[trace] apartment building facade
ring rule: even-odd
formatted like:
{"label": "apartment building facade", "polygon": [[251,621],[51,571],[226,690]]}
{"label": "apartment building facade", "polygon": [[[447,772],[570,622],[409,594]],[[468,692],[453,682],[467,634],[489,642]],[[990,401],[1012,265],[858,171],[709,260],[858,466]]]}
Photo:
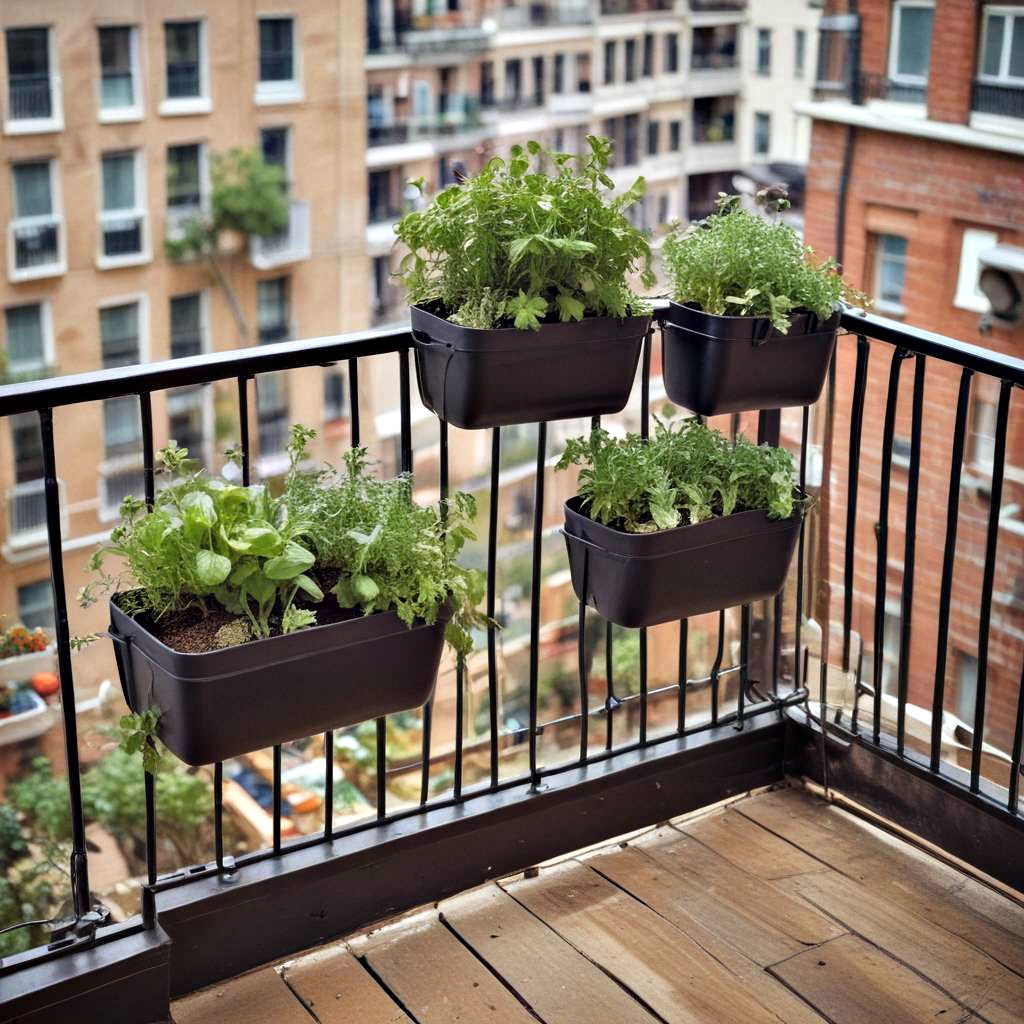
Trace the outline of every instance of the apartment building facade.
{"label": "apartment building facade", "polygon": [[[824,15],[816,100],[802,107],[813,123],[807,197],[806,235],[820,254],[836,254],[848,278],[876,298],[876,312],[903,322],[1017,356],[1024,354],[1022,323],[993,316],[978,279],[985,258],[996,246],[1024,257],[1024,6],[951,0],[863,0],[858,5],[830,4]],[[971,381],[967,445],[957,471],[960,479],[956,569],[944,680],[946,713],[973,726],[979,655],[978,609],[968,595],[976,594],[984,564],[999,397],[998,383]],[[951,440],[960,384],[960,373],[929,359],[923,400],[925,444],[920,469],[909,700],[929,708],[937,670],[935,626],[945,546],[945,518],[952,459]],[[1005,752],[1012,745],[1024,623],[1024,420],[1018,394],[1011,395],[1005,478],[999,522],[992,632],[988,652],[988,692],[985,740]],[[867,647],[866,666],[873,661],[875,553],[885,400],[891,366],[880,350],[870,353],[862,446],[855,574],[854,626]],[[912,433],[913,363],[902,367],[896,416],[889,535],[890,551],[904,551]],[[881,688],[893,694],[900,639],[903,573],[891,571],[885,585]],[[833,518],[831,579],[842,580],[841,543],[845,520],[841,511]],[[837,394],[835,436],[849,436],[851,395]],[[846,465],[832,464],[836,499],[844,499]],[[853,347],[841,352],[840,379],[852,379]]]}
{"label": "apartment building facade", "polygon": [[[262,0],[197,5],[183,0],[90,1],[48,6],[13,0],[0,9],[0,130],[0,219],[5,229],[5,266],[0,278],[1,337],[8,378],[93,371],[247,345],[336,333],[367,325],[362,6],[327,0],[297,5],[290,13]],[[123,495],[141,492],[141,427],[137,402],[127,399],[55,413],[69,586],[84,583],[84,563],[113,520]],[[14,417],[0,430],[0,610],[33,626],[51,622],[38,424],[33,417]],[[288,189],[288,221],[282,232],[230,250],[219,259],[222,286],[207,261],[176,263],[165,256],[164,241],[209,207],[211,160],[233,147],[258,148],[266,162],[282,166]],[[267,474],[278,469],[288,426],[296,420],[346,432],[346,391],[339,371],[315,369],[258,381],[253,390],[257,413],[253,436]],[[211,386],[153,397],[155,444],[173,437],[212,464],[238,434],[233,391]],[[77,614],[73,629],[81,632],[106,626],[101,610]]]}

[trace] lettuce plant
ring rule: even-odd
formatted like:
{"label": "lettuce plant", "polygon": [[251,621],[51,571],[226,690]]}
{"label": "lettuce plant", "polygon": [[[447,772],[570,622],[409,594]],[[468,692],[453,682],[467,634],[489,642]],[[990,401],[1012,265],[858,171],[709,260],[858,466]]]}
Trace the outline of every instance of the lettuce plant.
{"label": "lettuce plant", "polygon": [[776,329],[785,334],[790,329],[792,312],[807,310],[826,320],[842,301],[864,306],[868,298],[844,282],[833,259],[815,263],[813,249],[803,245],[795,229],[772,215],[789,204],[782,196],[762,196],[763,203],[771,210],[767,219],[741,207],[739,196],[719,195],[715,214],[684,229],[677,225],[664,242],[663,257],[675,300],[714,315],[768,317]]}
{"label": "lettuce plant", "polygon": [[630,224],[625,211],[643,196],[646,183],[639,177],[627,191],[612,197],[613,181],[606,173],[613,145],[608,139],[588,136],[589,154],[578,160],[570,154],[545,151],[536,141],[512,147],[509,161],[494,156],[480,173],[442,191],[426,209],[406,214],[397,226],[397,236],[408,249],[398,272],[412,304],[436,305],[452,322],[475,328],[513,327],[536,330],[546,321],[578,321],[587,316],[624,316],[648,311],[647,305],[632,292],[626,277],[636,271],[645,285],[654,284],[650,248],[644,234]]}
{"label": "lettuce plant", "polygon": [[772,520],[790,518],[798,501],[792,456],[784,449],[754,444],[740,436],[734,444],[719,432],[690,417],[673,426],[656,418],[654,436],[648,440],[634,434],[616,439],[603,429],[596,429],[587,437],[569,439],[557,467],[580,466],[579,487],[583,510],[595,521],[633,533],[655,532],[752,509],[764,509]]}

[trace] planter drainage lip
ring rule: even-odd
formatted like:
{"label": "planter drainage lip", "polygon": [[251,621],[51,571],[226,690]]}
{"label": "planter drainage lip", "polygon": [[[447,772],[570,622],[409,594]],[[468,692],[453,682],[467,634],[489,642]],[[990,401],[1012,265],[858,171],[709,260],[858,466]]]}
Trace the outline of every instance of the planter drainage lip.
{"label": "planter drainage lip", "polygon": [[734,316],[708,313],[695,304],[678,302],[670,299],[667,323],[721,342],[746,342],[758,345],[778,338],[791,338],[834,331],[838,328],[842,310],[837,308],[828,318],[823,320],[814,312],[802,309],[793,311],[789,331],[785,333],[778,331],[767,316]]}

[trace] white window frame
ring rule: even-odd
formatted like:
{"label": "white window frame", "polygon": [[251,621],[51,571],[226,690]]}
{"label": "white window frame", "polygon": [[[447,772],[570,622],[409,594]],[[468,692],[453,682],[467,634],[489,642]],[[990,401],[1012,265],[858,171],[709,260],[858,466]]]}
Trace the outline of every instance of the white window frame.
{"label": "white window frame", "polygon": [[173,240],[180,237],[180,233],[168,215],[171,209],[168,203],[167,179],[168,175],[167,150],[174,147],[198,146],[199,152],[199,183],[200,201],[198,209],[199,214],[209,211],[210,184],[209,175],[208,147],[206,140],[185,140],[170,142],[164,148],[164,204],[163,208],[165,224],[165,235]]}
{"label": "white window frame", "polygon": [[890,28],[888,67],[888,78],[892,81],[899,84],[917,86],[927,86],[928,76],[906,74],[897,72],[898,64],[901,23],[901,10],[919,8],[932,10],[934,19],[935,0],[895,0],[892,6],[892,22]]}
{"label": "white window frame", "polygon": [[[4,333],[4,351],[7,358],[7,369],[12,375],[29,374],[54,366],[56,360],[53,330],[52,309],[49,299],[42,298],[34,301],[13,301],[2,308]],[[10,359],[7,335],[6,315],[7,309],[39,305],[43,350],[43,362],[41,366],[31,365],[16,362]]]}
{"label": "white window frame", "polygon": [[956,289],[953,301],[954,306],[983,314],[989,310],[989,303],[987,298],[979,292],[977,287],[981,269],[979,259],[980,252],[998,244],[998,236],[995,231],[970,227],[965,227],[962,234],[959,266]]}
{"label": "white window frame", "polygon": [[[8,280],[12,283],[64,275],[66,271],[66,237],[62,207],[62,197],[60,176],[57,170],[57,161],[55,157],[20,160],[8,165],[12,211],[12,217],[8,224]],[[16,199],[13,178],[13,169],[17,164],[42,162],[43,159],[48,164],[50,176],[51,211],[49,215],[18,217],[13,215]],[[42,226],[53,223],[57,229],[57,259],[54,263],[17,270],[15,262],[15,233],[18,228]]]}
{"label": "white window frame", "polygon": [[143,91],[144,85],[141,67],[141,52],[142,48],[140,40],[141,27],[136,24],[127,24],[116,22],[97,25],[97,56],[98,50],[99,30],[107,28],[128,28],[130,35],[130,63],[134,103],[130,106],[111,108],[105,108],[102,103],[102,65],[99,66],[96,83],[98,119],[100,123],[120,123],[140,121],[144,118],[145,105]]}
{"label": "white window frame", "polygon": [[[256,54],[257,74],[254,97],[254,104],[261,106],[304,102],[302,49],[300,45],[299,18],[297,14],[291,11],[276,12],[272,11],[260,11],[257,17]],[[259,23],[265,20],[277,20],[289,18],[292,22],[293,48],[293,79],[265,82],[259,79]]]}
{"label": "white window frame", "polygon": [[3,29],[20,27],[31,28],[45,28],[47,32],[48,60],[51,107],[51,115],[47,118],[10,118],[10,83],[7,77],[7,65],[3,67],[4,81],[4,133],[11,135],[49,133],[62,131],[64,127],[61,78],[57,71],[57,52],[55,40],[55,27],[51,25],[27,25],[23,26],[7,25]]}
{"label": "white window frame", "polygon": [[[199,61],[200,95],[196,97],[169,98],[165,94],[158,107],[158,113],[162,116],[185,116],[211,113],[213,108],[209,71],[207,18],[203,17],[189,17],[175,18],[165,18],[161,28],[169,22],[197,22],[199,27]],[[167,60],[166,39],[164,36],[162,49],[163,59],[163,89],[166,94]]]}
{"label": "white window frame", "polygon": [[[149,297],[148,292],[140,292],[104,299],[97,303],[97,323],[100,323],[100,311],[107,308],[133,304],[138,304],[138,321],[139,337],[138,342],[139,364],[146,363],[152,360],[150,340],[150,320]],[[102,335],[99,333],[100,351],[100,364],[102,364]]]}
{"label": "white window frame", "polygon": [[[978,71],[976,76],[978,81],[990,84],[1013,86],[1024,86],[1024,77],[1009,75],[1009,65],[1012,46],[1012,19],[1017,18],[1024,19],[1024,6],[996,5],[985,5],[982,10],[978,51]],[[987,33],[986,29],[988,18],[993,15],[1009,18],[1007,31],[1003,34],[1003,49],[1000,55],[1000,69],[996,75],[987,74],[982,71],[985,55],[984,50]]]}
{"label": "white window frame", "polygon": [[[152,260],[145,186],[146,182],[145,155],[142,149],[114,150],[100,154],[100,164],[97,226],[97,251],[96,264],[99,269],[110,269],[147,263]],[[111,211],[103,210],[103,156],[130,152],[133,159],[135,207]],[[141,242],[139,252],[120,256],[107,256],[104,252],[104,232],[106,221],[134,217],[139,217]]]}
{"label": "white window frame", "polygon": [[[876,310],[886,315],[901,316],[905,313],[905,305],[901,302],[894,302],[881,297],[881,272],[883,256],[882,250],[884,237],[902,237],[886,232],[882,232],[875,235],[873,258],[872,287],[874,295],[878,296],[874,301],[874,306]],[[906,285],[906,271],[909,252],[909,239],[904,239],[906,243],[906,253],[904,257],[904,287],[900,297],[905,293]]]}

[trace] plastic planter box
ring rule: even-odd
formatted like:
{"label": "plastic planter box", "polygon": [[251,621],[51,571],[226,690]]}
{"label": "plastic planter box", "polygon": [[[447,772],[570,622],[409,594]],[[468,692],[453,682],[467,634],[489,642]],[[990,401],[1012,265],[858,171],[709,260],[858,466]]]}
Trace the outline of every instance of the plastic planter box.
{"label": "plastic planter box", "polygon": [[833,352],[840,315],[838,311],[823,322],[813,313],[795,313],[789,333],[778,333],[767,317],[739,317],[708,314],[691,306],[672,302],[664,326],[663,372],[666,391],[672,401],[693,412],[708,415],[814,404],[820,395]]}
{"label": "plastic planter box", "polygon": [[159,735],[164,744],[183,761],[194,766],[225,760],[240,754],[423,705],[433,693],[450,609],[443,609],[435,624],[418,623],[409,629],[392,610],[199,654],[176,653],[118,607],[116,595],[109,605],[115,653],[127,703],[134,713],[160,707]]}
{"label": "plastic planter box", "polygon": [[419,390],[423,403],[444,420],[460,428],[471,429],[601,415],[622,411],[630,396],[642,345],[651,320],[649,316],[591,318],[575,323],[544,324],[538,331],[507,329],[476,329],[457,326],[422,307],[412,306],[411,313]]}
{"label": "plastic planter box", "polygon": [[8,658],[0,659],[0,685],[10,682],[29,682],[35,674],[42,672],[56,672],[56,647],[52,643],[44,650]]}
{"label": "plastic planter box", "polygon": [[575,594],[608,621],[630,628],[651,626],[770,597],[782,590],[800,530],[802,509],[786,520],[770,520],[763,510],[746,511],[700,523],[647,534],[630,534],[598,523],[580,512],[581,500],[578,495],[565,503],[565,533]]}

